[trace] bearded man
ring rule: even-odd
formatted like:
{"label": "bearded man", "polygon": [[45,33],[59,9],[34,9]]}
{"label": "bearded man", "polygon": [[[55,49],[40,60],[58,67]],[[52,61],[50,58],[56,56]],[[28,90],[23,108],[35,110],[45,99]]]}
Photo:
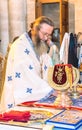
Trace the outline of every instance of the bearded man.
{"label": "bearded man", "polygon": [[6,109],[9,108],[14,107],[14,106],[23,102],[30,101],[36,101],[46,97],[50,96],[54,91],[51,86],[50,87],[47,81],[47,73],[48,67],[52,65],[51,58],[48,54],[47,51],[48,51],[47,40],[50,39],[54,28],[54,24],[51,19],[48,18],[44,16],[42,16],[37,19],[31,24],[31,29],[28,33],[26,32],[20,36],[17,40],[15,40],[11,46],[8,56],[6,69],[5,80],[2,94],[1,103],[2,108]]}

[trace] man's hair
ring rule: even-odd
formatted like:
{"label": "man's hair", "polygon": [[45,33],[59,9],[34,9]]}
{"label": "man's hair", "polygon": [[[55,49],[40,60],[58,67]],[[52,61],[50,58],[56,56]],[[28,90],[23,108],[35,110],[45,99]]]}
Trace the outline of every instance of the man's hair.
{"label": "man's hair", "polygon": [[31,26],[31,30],[34,26],[38,29],[40,29],[40,28],[43,23],[45,23],[49,25],[54,27],[54,22],[49,18],[45,16],[42,16],[38,18],[32,23],[31,22],[30,28]]}

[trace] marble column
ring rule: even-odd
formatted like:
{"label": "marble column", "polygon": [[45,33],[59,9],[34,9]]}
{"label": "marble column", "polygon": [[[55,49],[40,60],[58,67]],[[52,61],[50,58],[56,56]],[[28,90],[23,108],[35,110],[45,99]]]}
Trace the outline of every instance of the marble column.
{"label": "marble column", "polygon": [[32,1],[28,0],[27,1],[27,8],[26,21],[27,28],[29,31],[30,27],[30,23],[34,21],[35,19],[35,1],[37,0],[30,0]]}
{"label": "marble column", "polygon": [[9,32],[8,19],[8,0],[0,0],[0,41],[1,39],[0,46],[0,52],[4,55],[5,55],[7,46],[8,44],[9,38],[9,34],[8,30]]}
{"label": "marble column", "polygon": [[25,18],[26,13],[26,9],[25,5],[26,7],[25,0],[9,0],[9,4],[8,2],[9,6],[9,9],[8,7],[9,11],[9,30],[10,42],[12,42],[14,38],[14,37],[19,36],[24,32],[26,31],[26,16]]}

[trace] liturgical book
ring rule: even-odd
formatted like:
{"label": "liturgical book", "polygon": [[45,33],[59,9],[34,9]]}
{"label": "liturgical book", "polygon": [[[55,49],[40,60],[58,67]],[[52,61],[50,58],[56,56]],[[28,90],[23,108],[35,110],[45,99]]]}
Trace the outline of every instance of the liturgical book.
{"label": "liturgical book", "polygon": [[56,115],[52,117],[45,121],[47,122],[44,123],[49,124],[51,124],[55,126],[55,127],[67,129],[74,130],[78,128],[82,125],[82,111],[70,110],[65,110]]}

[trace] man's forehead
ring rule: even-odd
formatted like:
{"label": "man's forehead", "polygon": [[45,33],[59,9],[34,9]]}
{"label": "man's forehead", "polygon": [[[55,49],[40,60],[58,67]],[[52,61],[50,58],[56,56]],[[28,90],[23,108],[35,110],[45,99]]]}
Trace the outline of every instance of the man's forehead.
{"label": "man's forehead", "polygon": [[45,23],[41,25],[40,29],[47,32],[51,34],[51,33],[53,30],[54,29],[53,26],[48,25],[48,24]]}

